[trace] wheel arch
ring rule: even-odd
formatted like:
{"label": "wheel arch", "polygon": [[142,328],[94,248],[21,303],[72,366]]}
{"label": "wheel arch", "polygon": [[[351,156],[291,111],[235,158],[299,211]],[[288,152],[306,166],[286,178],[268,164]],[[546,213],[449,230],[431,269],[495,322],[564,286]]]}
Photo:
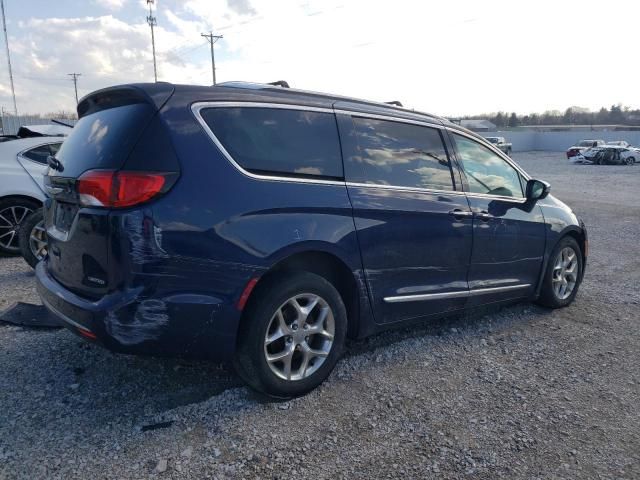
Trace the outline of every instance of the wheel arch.
{"label": "wheel arch", "polygon": [[583,266],[581,274],[581,281],[584,276],[588,252],[588,238],[583,223],[579,226],[573,225],[567,227],[557,235],[545,254],[543,265],[541,270],[536,289],[535,298],[539,297],[543,281],[551,254],[558,243],[567,237],[573,238],[578,244],[580,248],[583,262],[582,261]]}
{"label": "wheel arch", "polygon": [[339,293],[347,311],[348,326],[347,335],[351,339],[357,337],[360,327],[360,299],[358,283],[356,276],[345,260],[335,253],[320,249],[310,249],[295,252],[278,259],[259,279],[247,302],[247,306],[257,296],[256,294],[262,287],[267,285],[276,278],[289,272],[306,271],[321,276],[331,283]]}
{"label": "wheel arch", "polygon": [[0,197],[0,202],[8,200],[17,199],[22,199],[34,202],[38,204],[39,206],[43,206],[43,201],[40,199],[33,196],[28,195],[24,194],[11,194]]}

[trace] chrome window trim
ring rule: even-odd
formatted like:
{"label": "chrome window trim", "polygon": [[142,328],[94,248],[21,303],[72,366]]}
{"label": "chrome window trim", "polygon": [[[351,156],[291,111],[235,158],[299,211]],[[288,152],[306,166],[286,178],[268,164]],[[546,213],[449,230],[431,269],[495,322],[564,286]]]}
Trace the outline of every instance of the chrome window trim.
{"label": "chrome window trim", "polygon": [[427,193],[441,195],[460,195],[464,196],[465,192],[458,190],[444,190],[432,189],[417,187],[397,186],[393,185],[381,184],[372,184],[356,182],[351,182],[347,181],[346,185],[350,187],[354,187],[377,188],[395,190],[413,192]]}
{"label": "chrome window trim", "polygon": [[506,292],[509,291],[523,289],[531,287],[531,284],[521,284],[517,285],[513,285],[500,287],[492,287],[471,289],[460,291],[423,294],[396,296],[384,297],[384,303],[400,303],[418,301],[426,301],[450,298],[472,297],[492,293]]}
{"label": "chrome window trim", "polygon": [[236,162],[209,127],[202,117],[201,110],[211,108],[237,107],[260,108],[273,108],[308,111],[327,113],[334,114],[333,110],[324,108],[298,105],[252,102],[197,102],[191,105],[191,111],[198,122],[213,142],[223,155],[239,172],[248,177],[257,180],[296,183],[341,186],[345,186],[345,180],[330,180],[322,179],[302,178],[284,175],[266,175],[253,173],[243,168],[240,164]]}
{"label": "chrome window trim", "polygon": [[435,128],[441,130],[444,128],[443,124],[439,123],[404,118],[386,115],[372,113],[352,111],[341,109],[337,109],[333,111],[337,114],[349,115],[353,117],[366,118],[377,120],[383,120],[410,124]]}
{"label": "chrome window trim", "polygon": [[[363,112],[356,112],[342,109],[336,110],[328,108],[289,104],[258,102],[224,101],[205,101],[192,104],[191,111],[198,122],[222,154],[239,172],[248,177],[257,180],[340,186],[367,187],[391,189],[403,191],[413,191],[426,193],[464,195],[486,198],[491,198],[520,203],[526,202],[526,198],[509,197],[469,192],[465,192],[461,190],[443,190],[393,185],[370,184],[340,180],[332,180],[295,177],[284,175],[272,175],[256,174],[245,169],[235,161],[203,119],[201,113],[202,109],[213,108],[230,108],[237,107],[260,108],[273,108],[348,115],[363,118],[368,118],[391,121],[433,128],[463,135],[471,140],[479,141],[473,136],[440,124],[397,117]],[[504,159],[527,179],[531,178],[516,165],[509,160],[504,158],[504,154],[498,150],[500,157]]]}

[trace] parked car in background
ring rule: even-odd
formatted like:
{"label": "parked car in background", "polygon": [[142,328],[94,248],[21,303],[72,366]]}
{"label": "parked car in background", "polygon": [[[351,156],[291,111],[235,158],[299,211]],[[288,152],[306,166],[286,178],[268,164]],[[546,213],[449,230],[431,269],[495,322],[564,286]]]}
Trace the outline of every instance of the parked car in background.
{"label": "parked car in background", "polygon": [[623,147],[628,147],[631,145],[626,141],[620,140],[618,141],[611,141],[606,143],[606,145],[618,146]]}
{"label": "parked car in background", "polygon": [[28,218],[31,213],[37,211],[41,206],[46,197],[43,184],[43,176],[47,169],[47,157],[57,153],[64,139],[59,137],[36,137],[32,138],[18,138],[0,143],[0,252],[7,254],[20,254],[19,233],[23,224]]}
{"label": "parked car in background", "polygon": [[584,140],[569,148],[566,152],[567,158],[569,159],[585,151],[590,148],[601,146],[605,145],[607,143],[603,140]]}
{"label": "parked car in background", "polygon": [[493,144],[497,148],[498,148],[505,153],[510,156],[512,152],[512,143],[507,142],[504,137],[485,137],[487,141]]}
{"label": "parked car in background", "polygon": [[570,158],[570,162],[576,164],[616,165],[634,165],[640,157],[638,150],[631,148],[623,147],[612,145],[603,146],[592,148],[580,154],[574,156]]}
{"label": "parked car in background", "polygon": [[51,164],[44,181],[51,198],[44,208],[50,254],[36,266],[37,289],[45,306],[80,337],[119,352],[232,360],[241,377],[255,389],[280,398],[301,395],[318,386],[330,373],[343,352],[346,337],[359,338],[418,319],[430,319],[479,306],[531,299],[556,309],[572,303],[583,276],[587,252],[587,231],[569,207],[549,194],[549,185],[528,175],[504,153],[478,135],[439,117],[378,103],[266,85],[234,82],[211,87],[159,83],[112,87],[87,96],[77,105],[80,119]]}

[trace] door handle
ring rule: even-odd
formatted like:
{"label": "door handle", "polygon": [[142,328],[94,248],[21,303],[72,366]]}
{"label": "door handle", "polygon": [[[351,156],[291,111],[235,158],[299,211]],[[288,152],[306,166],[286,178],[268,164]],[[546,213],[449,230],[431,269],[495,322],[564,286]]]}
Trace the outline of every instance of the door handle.
{"label": "door handle", "polygon": [[486,211],[484,210],[475,214],[475,217],[481,220],[482,221],[489,221],[489,220],[494,217]]}
{"label": "door handle", "polygon": [[470,217],[474,214],[470,211],[463,210],[459,209],[454,209],[449,212],[450,215],[459,220],[464,218],[466,217]]}

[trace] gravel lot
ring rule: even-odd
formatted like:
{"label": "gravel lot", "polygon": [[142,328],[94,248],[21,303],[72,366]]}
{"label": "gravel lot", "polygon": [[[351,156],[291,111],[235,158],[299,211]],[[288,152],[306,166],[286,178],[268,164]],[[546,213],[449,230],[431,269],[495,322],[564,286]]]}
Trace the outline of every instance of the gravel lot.
{"label": "gravel lot", "polygon": [[[551,182],[554,193],[573,206],[589,227],[591,251],[586,278],[574,305],[554,312],[525,303],[469,318],[458,318],[385,334],[352,345],[328,382],[308,396],[286,403],[267,402],[244,387],[227,366],[115,355],[83,342],[66,331],[46,331],[0,326],[0,478],[358,478],[640,478],[640,261],[634,249],[640,237],[638,195],[640,167],[569,166],[562,153],[523,153],[514,155],[529,173]],[[36,302],[32,274],[21,259],[0,258],[0,310],[17,300]]]}

